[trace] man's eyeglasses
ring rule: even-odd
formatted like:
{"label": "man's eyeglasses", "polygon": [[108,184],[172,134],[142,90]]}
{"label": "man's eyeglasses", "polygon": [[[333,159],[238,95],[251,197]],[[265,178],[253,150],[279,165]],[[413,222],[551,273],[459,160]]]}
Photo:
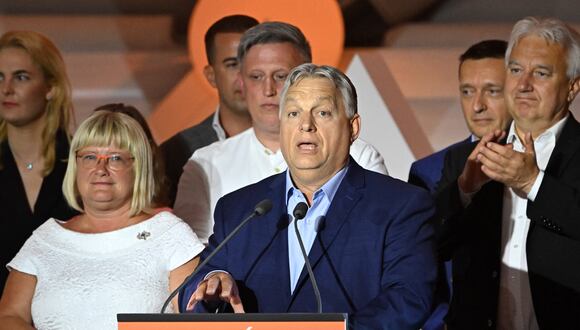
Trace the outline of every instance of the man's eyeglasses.
{"label": "man's eyeglasses", "polygon": [[77,163],[85,169],[91,169],[95,168],[98,164],[100,160],[103,160],[105,165],[107,169],[114,171],[119,171],[127,169],[131,167],[133,162],[134,158],[128,154],[117,153],[109,154],[99,154],[92,152],[87,152],[83,153],[77,153]]}

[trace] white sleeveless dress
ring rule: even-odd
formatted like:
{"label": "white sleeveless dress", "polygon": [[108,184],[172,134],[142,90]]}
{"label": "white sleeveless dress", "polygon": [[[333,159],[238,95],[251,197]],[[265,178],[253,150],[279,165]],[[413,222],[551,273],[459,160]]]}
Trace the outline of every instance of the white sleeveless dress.
{"label": "white sleeveless dress", "polygon": [[169,272],[193,258],[203,250],[203,245],[187,224],[169,212],[161,212],[148,220],[116,231],[96,234],[87,234],[71,231],[62,227],[59,220],[49,219],[34,232],[11,262],[6,266],[37,277],[37,283],[32,303],[32,317],[34,325],[37,329],[117,329],[116,313],[158,313],[169,294]]}

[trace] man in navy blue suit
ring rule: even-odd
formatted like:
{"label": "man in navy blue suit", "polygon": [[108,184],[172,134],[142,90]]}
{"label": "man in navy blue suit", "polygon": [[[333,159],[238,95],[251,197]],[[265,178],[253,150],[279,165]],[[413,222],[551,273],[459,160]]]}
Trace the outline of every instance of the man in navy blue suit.
{"label": "man in navy blue suit", "polygon": [[[459,86],[461,106],[467,126],[472,134],[466,139],[451,145],[435,153],[414,162],[411,167],[408,182],[426,189],[434,193],[442,174],[445,155],[450,149],[462,144],[466,144],[479,139],[486,134],[498,129],[504,129],[509,125],[511,118],[505,105],[504,94],[505,69],[504,58],[508,42],[501,40],[484,40],[469,47],[459,58]],[[438,284],[435,296],[436,309],[423,327],[426,330],[444,329],[444,317],[447,315],[451,284],[451,269],[450,262],[440,266],[441,280]]]}
{"label": "man in navy blue suit", "polygon": [[469,47],[459,58],[459,86],[461,106],[466,123],[471,135],[466,139],[451,145],[435,153],[414,162],[411,166],[408,182],[425,188],[433,193],[441,176],[445,155],[450,148],[460,144],[467,143],[480,139],[484,135],[497,129],[502,130],[508,128],[511,118],[506,108],[503,94],[505,75],[505,69],[504,58],[508,42],[501,40],[484,40]]}
{"label": "man in navy blue suit", "polygon": [[216,207],[214,233],[202,258],[207,257],[225,237],[250,213],[259,201],[268,198],[274,204],[271,212],[248,223],[187,285],[180,295],[180,310],[208,311],[225,302],[230,304],[235,312],[315,312],[317,304],[293,226],[293,210],[298,203],[303,202],[310,206],[305,218],[298,224],[314,275],[318,280],[324,312],[348,313],[350,326],[356,329],[419,329],[430,313],[436,274],[436,259],[434,251],[434,232],[430,220],[434,212],[431,197],[426,191],[387,176],[363,169],[349,155],[350,144],[358,137],[360,125],[355,88],[344,74],[332,67],[303,64],[292,71],[286,81],[281,95],[280,112],[280,145],[289,170],[236,191],[220,199]]}

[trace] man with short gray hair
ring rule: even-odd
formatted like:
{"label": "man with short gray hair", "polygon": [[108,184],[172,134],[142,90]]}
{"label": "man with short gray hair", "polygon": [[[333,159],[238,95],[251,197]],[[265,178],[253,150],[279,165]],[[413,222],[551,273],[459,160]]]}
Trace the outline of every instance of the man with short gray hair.
{"label": "man with short gray hair", "polygon": [[580,39],[577,33],[559,20],[528,17],[515,23],[506,54],[507,71],[505,85],[506,105],[514,120],[507,133],[499,130],[485,135],[480,142],[450,150],[446,156],[441,190],[438,194],[438,208],[441,215],[441,251],[444,258],[451,259],[453,264],[453,295],[449,314],[446,320],[449,329],[486,328],[513,329],[562,329],[580,325],[580,204],[580,125],[569,111],[570,105],[580,90]]}
{"label": "man with short gray hair", "polygon": [[[311,51],[307,39],[297,27],[283,22],[264,22],[245,32],[238,47],[238,55],[241,68],[240,73],[249,113],[252,119],[252,127],[236,136],[197,150],[184,167],[184,172],[180,180],[174,209],[176,214],[190,224],[200,239],[206,243],[213,230],[213,215],[218,199],[228,193],[285,170],[287,166],[280,150],[280,139],[279,98],[282,87],[290,71],[297,66],[311,61]],[[358,138],[353,144],[351,153],[356,161],[363,167],[383,174],[387,173],[383,159],[376,149]]]}
{"label": "man with short gray hair", "polygon": [[[436,273],[433,229],[429,221],[434,211],[429,192],[396,179],[364,169],[348,154],[360,131],[360,117],[357,112],[356,89],[343,73],[332,67],[302,64],[290,73],[281,93],[280,130],[280,147],[289,169],[220,198],[216,209],[215,232],[201,258],[206,258],[261,200],[268,199],[272,202],[272,211],[247,224],[187,285],[180,297],[180,310],[194,310],[200,312],[212,312],[214,308],[229,302],[235,312],[286,313],[315,312],[317,304],[311,280],[307,274],[301,248],[308,254],[314,277],[320,280],[321,310],[325,312],[348,313],[349,329],[418,329],[430,313]],[[309,206],[302,220],[294,219],[298,205]],[[296,231],[301,232],[302,244]]]}

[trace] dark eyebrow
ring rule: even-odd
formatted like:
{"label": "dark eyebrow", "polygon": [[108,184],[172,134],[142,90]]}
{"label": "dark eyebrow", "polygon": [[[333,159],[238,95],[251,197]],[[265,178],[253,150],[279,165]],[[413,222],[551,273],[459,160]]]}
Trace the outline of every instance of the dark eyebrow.
{"label": "dark eyebrow", "polygon": [[15,75],[24,73],[29,74],[30,74],[30,72],[26,70],[22,69],[20,69],[15,71],[11,74]]}
{"label": "dark eyebrow", "polygon": [[502,84],[489,83],[485,83],[483,87],[486,88],[490,88],[491,86],[491,88],[495,87],[503,89],[504,86],[500,85]]}
{"label": "dark eyebrow", "polygon": [[224,59],[223,58],[222,63],[224,63],[232,61],[236,61],[237,63],[237,57],[228,57]]}

